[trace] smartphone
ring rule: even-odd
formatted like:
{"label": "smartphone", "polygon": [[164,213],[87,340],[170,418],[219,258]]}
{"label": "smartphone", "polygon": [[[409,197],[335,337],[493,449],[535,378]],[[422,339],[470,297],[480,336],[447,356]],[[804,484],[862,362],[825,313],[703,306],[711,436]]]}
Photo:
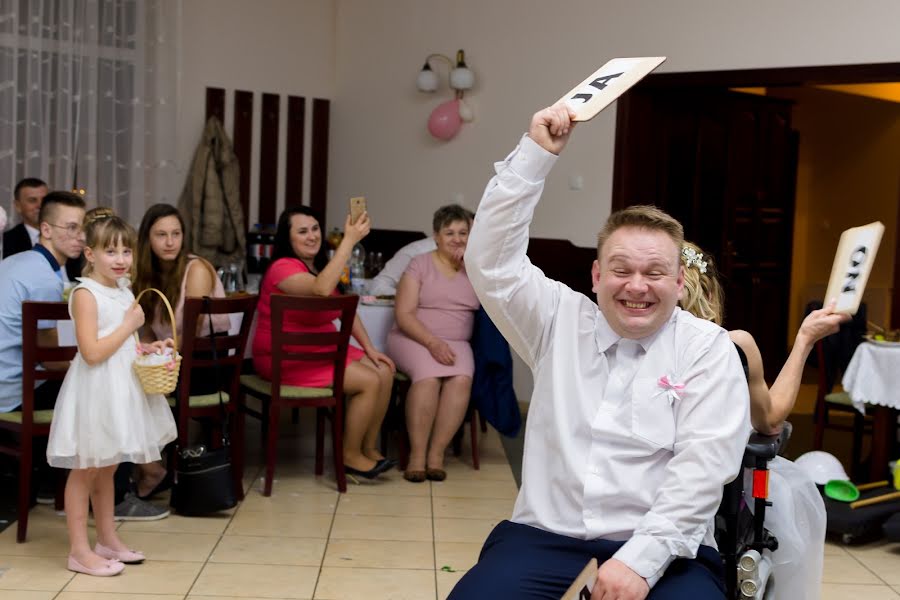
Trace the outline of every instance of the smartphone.
{"label": "smartphone", "polygon": [[359,218],[366,210],[366,197],[352,197],[350,200],[350,214],[351,224],[355,224]]}

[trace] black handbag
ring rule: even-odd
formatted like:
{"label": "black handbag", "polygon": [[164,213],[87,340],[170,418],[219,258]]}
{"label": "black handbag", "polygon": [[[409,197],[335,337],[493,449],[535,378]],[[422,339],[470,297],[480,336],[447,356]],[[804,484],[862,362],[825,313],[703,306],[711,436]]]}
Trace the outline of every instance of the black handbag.
{"label": "black handbag", "polygon": [[210,449],[205,444],[187,446],[183,448],[176,447],[177,459],[170,505],[180,514],[190,516],[202,515],[232,508],[237,504],[232,475],[230,456],[230,442],[228,434],[228,417],[224,407],[221,389],[221,371],[217,357],[211,311],[209,307],[209,297],[205,297],[205,301],[209,318],[209,336],[211,343],[212,357],[215,362],[215,373],[218,390],[220,414],[222,419],[222,448]]}

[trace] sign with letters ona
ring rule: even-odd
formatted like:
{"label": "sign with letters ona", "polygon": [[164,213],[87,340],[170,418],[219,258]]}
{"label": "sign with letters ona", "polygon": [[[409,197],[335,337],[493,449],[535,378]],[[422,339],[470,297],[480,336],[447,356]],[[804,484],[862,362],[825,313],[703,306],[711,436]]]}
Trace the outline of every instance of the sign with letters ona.
{"label": "sign with letters ona", "polygon": [[566,102],[576,114],[575,121],[586,121],[591,119],[630,88],[665,61],[667,57],[638,57],[634,58],[617,58],[610,60],[559,100]]}
{"label": "sign with letters ona", "polygon": [[833,299],[837,299],[835,312],[853,315],[857,312],[885,228],[881,222],[875,222],[863,226],[847,229],[841,236],[833,265],[825,298],[826,304]]}
{"label": "sign with letters ona", "polygon": [[598,571],[598,561],[593,557],[580,574],[573,582],[561,599],[562,600],[590,600],[592,591],[597,579]]}

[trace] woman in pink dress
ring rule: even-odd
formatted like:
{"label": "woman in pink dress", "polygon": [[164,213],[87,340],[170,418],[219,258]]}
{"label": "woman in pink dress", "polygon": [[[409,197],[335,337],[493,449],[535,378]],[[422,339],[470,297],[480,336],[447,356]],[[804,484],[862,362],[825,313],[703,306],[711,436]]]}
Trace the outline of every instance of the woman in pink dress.
{"label": "woman in pink dress", "polygon": [[417,256],[411,261],[398,285],[395,306],[396,324],[388,336],[387,349],[401,370],[407,373],[412,381],[406,402],[406,416],[411,448],[409,462],[404,478],[413,483],[426,480],[443,481],[446,477],[443,464],[445,450],[463,421],[468,406],[474,368],[474,360],[470,344],[475,312],[479,307],[479,302],[466,274],[463,257],[471,224],[471,213],[457,204],[440,208],[434,215],[433,227],[437,250]]}
{"label": "woman in pink dress", "polygon": [[[346,219],[344,237],[329,262],[322,251],[322,233],[318,219],[307,206],[288,207],[280,216],[275,238],[273,260],[261,281],[257,327],[252,346],[254,368],[261,377],[270,380],[272,371],[271,326],[271,297],[272,293],[306,296],[326,296],[338,294],[337,288],[344,266],[350,258],[353,247],[370,232],[370,220],[365,213],[353,223]],[[377,449],[378,434],[389,402],[395,368],[393,361],[374,347],[358,315],[352,327],[352,334],[364,350],[349,346],[344,380],[344,390],[349,398],[345,419],[343,443],[344,462],[347,473],[371,479],[392,468],[397,463],[386,459]],[[319,366],[304,364],[303,368],[282,372],[283,384],[309,387],[330,386],[332,379],[332,368],[327,360]],[[340,315],[329,312],[310,317],[294,313],[286,316],[284,327],[287,331],[320,332],[337,330],[332,321]]]}

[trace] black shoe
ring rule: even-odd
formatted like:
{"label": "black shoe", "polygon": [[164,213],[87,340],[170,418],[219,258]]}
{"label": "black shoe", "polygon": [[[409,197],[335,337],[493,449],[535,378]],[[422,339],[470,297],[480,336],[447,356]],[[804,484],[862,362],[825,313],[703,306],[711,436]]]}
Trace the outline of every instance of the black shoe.
{"label": "black shoe", "polygon": [[346,474],[360,477],[367,479],[374,479],[389,469],[386,462],[379,461],[372,469],[366,471],[362,471],[344,464],[345,472]]}
{"label": "black shoe", "polygon": [[384,471],[392,470],[399,464],[397,460],[393,459],[383,458],[377,461],[376,467],[384,466]]}

